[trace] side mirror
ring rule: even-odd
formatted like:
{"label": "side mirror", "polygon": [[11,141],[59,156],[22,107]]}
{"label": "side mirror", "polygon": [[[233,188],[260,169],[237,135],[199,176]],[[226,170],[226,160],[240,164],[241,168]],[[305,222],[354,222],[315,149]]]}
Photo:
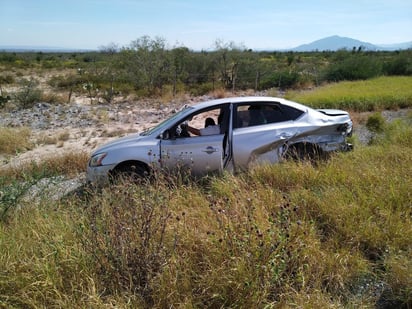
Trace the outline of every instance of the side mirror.
{"label": "side mirror", "polygon": [[163,131],[160,135],[160,139],[164,140],[168,140],[170,138],[170,134],[169,130],[167,130]]}
{"label": "side mirror", "polygon": [[172,135],[171,129],[168,129],[164,131],[160,134],[160,138],[163,140],[167,140],[171,139],[171,140],[175,139],[175,135],[173,133]]}

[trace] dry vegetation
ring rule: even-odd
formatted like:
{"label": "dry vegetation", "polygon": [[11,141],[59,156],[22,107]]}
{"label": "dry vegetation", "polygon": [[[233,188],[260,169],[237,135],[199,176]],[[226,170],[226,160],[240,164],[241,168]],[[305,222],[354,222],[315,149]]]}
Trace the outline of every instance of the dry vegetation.
{"label": "dry vegetation", "polygon": [[[84,187],[58,198],[50,197],[50,189],[55,183],[76,178],[84,172],[88,157],[87,151],[67,151],[65,146],[74,139],[81,139],[85,146],[92,149],[97,140],[84,129],[76,131],[66,128],[51,132],[38,132],[25,128],[0,128],[0,152],[8,154],[6,161],[17,153],[36,147],[61,144],[61,154],[53,148],[47,152],[54,154],[36,161],[29,151],[29,160],[0,168],[0,308],[163,308],[167,307],[212,308],[412,308],[412,193],[412,116],[409,112],[404,119],[387,122],[382,116],[381,109],[411,106],[410,77],[335,84],[304,93],[298,100],[317,106],[321,101],[334,108],[349,108],[355,111],[373,110],[369,115],[352,114],[356,121],[364,124],[372,131],[369,145],[358,143],[359,136],[354,136],[355,149],[352,153],[336,154],[326,161],[313,165],[306,162],[284,162],[278,165],[262,166],[244,174],[220,176],[195,180],[183,175],[159,175],[148,183],[134,185],[128,182],[97,189]],[[82,104],[97,106],[84,117],[97,119],[102,125],[95,134],[105,138],[129,133],[130,127],[110,128],[111,116],[84,90]],[[57,96],[51,96],[47,87],[34,95],[66,102],[72,85],[69,76],[60,76],[61,70],[54,70],[54,83],[68,82]],[[169,87],[156,102],[158,108],[177,98]],[[13,90],[22,71],[17,70],[3,81]],[[50,77],[40,70],[36,73],[40,84],[49,82]],[[210,94],[214,97],[223,97],[228,93],[217,86]],[[374,88],[390,89],[376,99]],[[4,112],[12,111],[14,102],[9,101],[4,104]],[[295,98],[302,92],[286,94]]]}
{"label": "dry vegetation", "polygon": [[[194,181],[184,177],[159,177],[150,183],[140,185],[122,184],[97,191],[86,191],[81,195],[68,196],[56,203],[45,198],[34,208],[28,203],[21,209],[10,207],[3,211],[0,234],[0,305],[7,307],[162,307],[304,307],[308,308],[363,307],[411,307],[412,265],[411,261],[412,217],[411,209],[412,165],[410,153],[412,145],[411,114],[406,120],[384,123],[369,146],[360,146],[353,152],[334,156],[328,161],[315,165],[291,162],[257,168],[246,174],[228,175]],[[86,157],[72,154],[3,174],[4,178],[32,180],[50,176],[50,171],[60,175],[82,170]],[[23,201],[11,203],[11,190],[16,183],[6,182],[2,190],[2,201],[14,205],[24,206]]]}
{"label": "dry vegetation", "polygon": [[0,243],[1,249],[0,300],[4,306],[25,307],[101,307],[111,304],[117,307],[265,307],[336,307],[411,306],[411,246],[412,232],[410,187],[412,186],[410,149],[412,145],[411,124],[398,123],[389,128],[390,140],[384,138],[372,146],[364,147],[352,153],[334,156],[331,160],[316,166],[304,163],[291,163],[261,167],[243,175],[227,175],[195,182],[182,178],[160,178],[149,184],[136,186],[128,184],[88,192],[85,196],[71,197],[57,203],[44,201],[41,205],[12,212],[2,221]]}

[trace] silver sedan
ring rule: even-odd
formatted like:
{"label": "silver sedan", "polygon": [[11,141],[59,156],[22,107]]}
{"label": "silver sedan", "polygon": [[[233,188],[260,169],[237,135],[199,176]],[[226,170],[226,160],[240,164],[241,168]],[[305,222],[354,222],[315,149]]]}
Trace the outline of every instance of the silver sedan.
{"label": "silver sedan", "polygon": [[352,148],[345,139],[352,134],[352,122],[348,112],[339,110],[320,109],[316,110],[298,103],[281,98],[265,97],[236,97],[208,101],[192,106],[186,106],[166,120],[148,131],[118,139],[99,148],[93,152],[87,168],[87,180],[92,183],[103,183],[120,175],[143,177],[159,171],[164,171],[173,173],[184,172],[197,176],[228,170],[234,172],[247,169],[254,164],[275,163],[287,157],[298,159],[306,156],[311,157],[324,155],[334,151],[346,151]]}

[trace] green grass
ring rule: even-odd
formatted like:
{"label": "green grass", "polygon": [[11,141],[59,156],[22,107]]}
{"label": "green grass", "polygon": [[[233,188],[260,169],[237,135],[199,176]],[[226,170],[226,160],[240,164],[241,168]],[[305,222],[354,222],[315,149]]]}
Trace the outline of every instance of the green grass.
{"label": "green grass", "polygon": [[412,77],[381,77],[369,80],[352,82],[342,82],[335,84],[330,84],[319,88],[313,91],[304,92],[298,91],[291,91],[286,94],[286,98],[317,108],[334,108],[360,112],[365,111],[377,111],[387,109],[394,109],[412,107]]}
{"label": "green grass", "polygon": [[82,197],[67,197],[60,202],[44,201],[35,207],[14,208],[0,224],[0,307],[11,308],[81,307],[94,308],[194,307],[211,308],[231,307],[306,308],[373,308],[378,302],[395,307],[412,307],[412,215],[411,211],[412,163],[412,129],[409,122],[387,123],[371,145],[357,147],[353,152],[338,154],[316,165],[292,162],[260,167],[240,176],[226,175],[197,182],[189,182],[178,179],[159,179],[150,184],[137,186],[126,184],[91,192]]}

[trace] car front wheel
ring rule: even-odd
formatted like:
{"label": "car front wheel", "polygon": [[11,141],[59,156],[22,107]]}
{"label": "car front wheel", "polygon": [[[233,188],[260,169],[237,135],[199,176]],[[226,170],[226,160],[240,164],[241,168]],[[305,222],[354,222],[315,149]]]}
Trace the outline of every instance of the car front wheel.
{"label": "car front wheel", "polygon": [[140,162],[125,162],[116,167],[111,173],[110,177],[112,182],[121,180],[129,182],[138,183],[143,180],[148,179],[150,175],[150,171],[147,165]]}

